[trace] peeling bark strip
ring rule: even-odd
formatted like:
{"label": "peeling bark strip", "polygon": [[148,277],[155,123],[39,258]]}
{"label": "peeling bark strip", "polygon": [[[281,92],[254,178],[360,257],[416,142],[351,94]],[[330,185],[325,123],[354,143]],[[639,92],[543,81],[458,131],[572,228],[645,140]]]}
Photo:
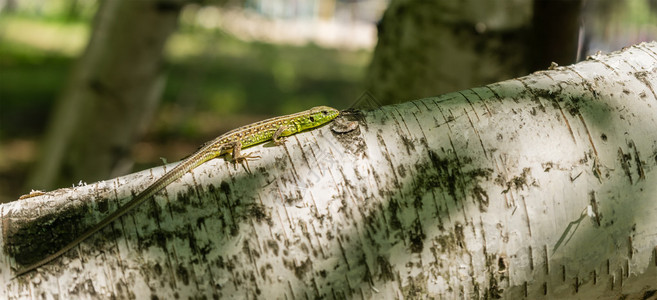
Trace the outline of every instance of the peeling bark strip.
{"label": "peeling bark strip", "polygon": [[329,126],[295,136],[280,147],[255,147],[263,159],[251,162],[252,175],[220,159],[209,161],[166,188],[151,201],[32,275],[12,280],[12,268],[23,255],[44,255],[81,227],[94,223],[163,173],[162,167],[87,186],[60,190],[2,206],[0,275],[5,283],[0,298],[45,295],[62,298],[74,297],[161,298],[180,297],[235,298],[422,298],[428,295],[438,298],[604,298],[639,297],[655,294],[657,278],[657,160],[657,103],[653,90],[657,80],[657,43],[644,44],[574,65],[470,90],[378,109],[344,117],[358,121],[358,130],[332,132]]}

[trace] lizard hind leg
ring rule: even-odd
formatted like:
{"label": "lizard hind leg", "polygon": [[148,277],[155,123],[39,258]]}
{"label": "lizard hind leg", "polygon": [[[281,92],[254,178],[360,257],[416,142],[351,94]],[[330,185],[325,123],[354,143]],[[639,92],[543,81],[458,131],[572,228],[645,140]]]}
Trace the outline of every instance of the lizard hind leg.
{"label": "lizard hind leg", "polygon": [[241,149],[242,145],[240,142],[235,142],[232,147],[232,158],[233,162],[238,163],[243,163],[246,169],[249,173],[251,172],[248,164],[248,160],[254,160],[260,158],[260,156],[253,153],[249,153],[245,154],[241,153]]}

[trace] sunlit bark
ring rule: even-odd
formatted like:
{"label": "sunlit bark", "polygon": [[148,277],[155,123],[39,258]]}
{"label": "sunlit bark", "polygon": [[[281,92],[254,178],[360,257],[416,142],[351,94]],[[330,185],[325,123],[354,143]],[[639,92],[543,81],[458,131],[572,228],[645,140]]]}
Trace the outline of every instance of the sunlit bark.
{"label": "sunlit bark", "polygon": [[12,280],[10,267],[44,256],[129,198],[166,170],[162,167],[86,186],[62,190],[0,206],[3,254],[0,264],[0,275],[5,283],[0,297],[37,295],[46,297],[191,298],[382,298],[466,298],[551,299],[568,297],[586,299],[646,298],[657,291],[657,94],[657,43],[649,43],[608,55],[593,57],[584,62],[478,88],[345,116],[358,122],[356,130],[338,134],[328,126],[288,138],[284,146],[263,145],[247,151],[259,151],[260,160],[249,162],[251,172],[220,159],[209,161],[166,188],[154,198],[63,257],[24,277]]}

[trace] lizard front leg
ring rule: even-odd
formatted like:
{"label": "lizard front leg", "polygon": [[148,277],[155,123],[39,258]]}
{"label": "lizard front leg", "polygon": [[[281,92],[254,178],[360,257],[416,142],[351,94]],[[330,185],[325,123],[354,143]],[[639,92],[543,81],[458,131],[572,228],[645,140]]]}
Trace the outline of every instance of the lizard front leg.
{"label": "lizard front leg", "polygon": [[280,145],[284,144],[285,140],[285,138],[281,136],[285,130],[286,129],[288,128],[288,125],[282,125],[284,126],[280,126],[274,133],[272,137],[272,139],[275,145]]}

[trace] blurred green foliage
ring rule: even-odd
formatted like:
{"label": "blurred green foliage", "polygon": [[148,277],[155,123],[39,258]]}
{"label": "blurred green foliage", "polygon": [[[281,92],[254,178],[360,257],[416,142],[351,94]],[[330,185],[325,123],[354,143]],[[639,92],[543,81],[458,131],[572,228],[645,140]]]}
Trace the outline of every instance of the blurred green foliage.
{"label": "blurred green foliage", "polygon": [[66,55],[50,49],[43,49],[27,43],[23,40],[11,39],[12,35],[20,36],[15,32],[8,33],[15,30],[14,18],[2,17],[0,21],[1,34],[0,41],[0,138],[8,136],[19,136],[34,135],[41,132],[45,124],[42,120],[46,119],[59,89],[65,82],[66,75],[73,61],[72,57]]}
{"label": "blurred green foliage", "polygon": [[[178,112],[177,124],[162,124],[179,135],[199,130],[184,130],[190,126],[204,126],[196,122],[184,124],[198,113],[209,113],[219,118],[229,115],[278,115],[293,112],[317,105],[330,105],[341,108],[346,107],[362,92],[360,82],[370,57],[370,51],[347,51],[320,48],[314,45],[300,46],[277,45],[258,42],[245,42],[216,29],[212,30],[182,23],[180,29],[170,38],[166,51],[166,64],[167,83],[162,100],[162,110]],[[23,14],[0,15],[0,137],[23,137],[38,136],[43,132],[56,100],[65,85],[72,66],[83,50],[90,31],[91,20],[72,20],[62,17],[36,17]],[[156,114],[156,118],[166,123],[166,117]]]}

